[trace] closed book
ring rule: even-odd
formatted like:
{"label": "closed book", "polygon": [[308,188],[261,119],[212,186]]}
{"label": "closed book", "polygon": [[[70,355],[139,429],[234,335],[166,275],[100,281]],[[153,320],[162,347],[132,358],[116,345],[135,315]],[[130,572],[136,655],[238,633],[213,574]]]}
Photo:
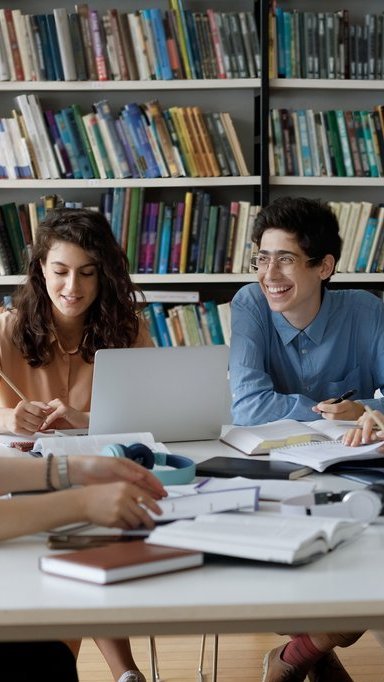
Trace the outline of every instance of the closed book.
{"label": "closed book", "polygon": [[93,50],[88,4],[86,3],[75,4],[75,9],[79,17],[79,22],[82,38],[84,49],[88,78],[90,80],[97,80],[97,72],[95,60],[95,56]]}
{"label": "closed book", "polygon": [[17,266],[17,273],[24,273],[25,271],[27,260],[26,245],[24,241],[23,233],[16,205],[14,202],[1,205],[1,211],[13,253]]}
{"label": "closed book", "polygon": [[142,540],[129,542],[114,543],[101,547],[96,547],[73,552],[40,557],[39,568],[46,573],[81,580],[98,584],[107,584],[200,566],[203,562],[203,556],[200,552],[171,549],[163,546],[145,544]]}
{"label": "closed book", "polygon": [[56,27],[57,39],[62,64],[63,74],[66,81],[72,81],[77,79],[76,65],[74,57],[74,52],[71,40],[70,28],[68,14],[66,8],[57,8],[53,10],[53,15]]}
{"label": "closed book", "polygon": [[173,210],[171,205],[165,205],[161,233],[161,237],[159,247],[158,272],[160,274],[166,274],[168,271],[168,267],[171,245],[172,223]]}
{"label": "closed book", "polygon": [[220,478],[230,478],[238,476],[253,479],[288,479],[293,480],[309,474],[313,471],[310,467],[306,466],[297,465],[286,462],[244,459],[239,457],[219,457],[213,457],[197,464],[196,471],[196,476],[212,476]]}

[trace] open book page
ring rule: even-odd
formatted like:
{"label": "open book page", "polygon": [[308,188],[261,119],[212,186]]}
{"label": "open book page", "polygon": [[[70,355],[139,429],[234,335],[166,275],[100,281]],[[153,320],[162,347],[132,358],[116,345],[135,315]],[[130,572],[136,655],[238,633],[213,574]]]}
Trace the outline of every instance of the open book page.
{"label": "open book page", "polygon": [[39,438],[35,441],[33,448],[33,452],[39,452],[45,457],[50,453],[57,455],[83,455],[101,454],[102,447],[112,444],[121,444],[128,445],[139,442],[145,444],[153,451],[169,453],[169,451],[162,443],[155,443],[153,435],[148,432],[141,433],[130,433],[108,434],[89,436],[58,436]]}
{"label": "open book page", "polygon": [[279,460],[309,466],[319,472],[323,472],[330,466],[335,463],[344,461],[370,459],[383,457],[381,453],[376,449],[380,446],[376,443],[355,447],[346,446],[337,441],[330,441],[323,443],[319,442],[315,443],[307,443],[277,448],[270,451],[270,460]]}
{"label": "open book page", "polygon": [[254,513],[230,513],[202,516],[190,521],[180,521],[156,528],[145,542],[168,545],[174,547],[193,549],[216,554],[257,560],[292,564],[306,561],[326,553],[342,540],[349,540],[359,535],[364,530],[364,525],[352,520],[325,519],[318,517],[287,517],[277,514],[258,512]]}
{"label": "open book page", "polygon": [[318,420],[307,422],[302,422],[313,429],[318,433],[322,434],[332,440],[341,440],[344,435],[349,429],[356,428],[356,421],[340,420],[336,420],[318,419]]}
{"label": "open book page", "polygon": [[283,445],[312,441],[326,440],[329,438],[324,433],[320,433],[312,426],[312,422],[300,422],[295,420],[285,419],[254,426],[223,426],[220,440],[248,455],[268,453],[270,449]]}

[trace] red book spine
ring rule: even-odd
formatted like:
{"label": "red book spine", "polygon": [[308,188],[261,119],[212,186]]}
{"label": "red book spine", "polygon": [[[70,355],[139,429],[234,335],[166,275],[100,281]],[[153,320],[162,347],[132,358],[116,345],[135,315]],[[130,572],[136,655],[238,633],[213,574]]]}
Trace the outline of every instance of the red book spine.
{"label": "red book spine", "polygon": [[4,11],[10,44],[15,72],[16,80],[21,81],[25,80],[21,57],[21,56],[17,40],[15,28],[11,9],[7,8]]}

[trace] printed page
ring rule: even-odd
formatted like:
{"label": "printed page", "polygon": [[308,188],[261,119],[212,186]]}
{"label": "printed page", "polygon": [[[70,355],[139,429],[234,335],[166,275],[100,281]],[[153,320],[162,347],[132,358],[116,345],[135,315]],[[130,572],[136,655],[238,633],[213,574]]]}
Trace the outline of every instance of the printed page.
{"label": "printed page", "polygon": [[314,421],[308,422],[302,422],[316,431],[325,435],[332,440],[340,440],[347,431],[357,427],[356,421],[338,420],[333,420],[319,419]]}

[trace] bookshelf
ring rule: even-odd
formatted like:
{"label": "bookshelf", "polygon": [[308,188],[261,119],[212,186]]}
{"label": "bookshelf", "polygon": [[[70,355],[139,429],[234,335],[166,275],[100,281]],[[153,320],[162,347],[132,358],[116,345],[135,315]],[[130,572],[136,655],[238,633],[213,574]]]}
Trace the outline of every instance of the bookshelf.
{"label": "bookshelf", "polygon": [[[268,99],[269,109],[287,109],[294,112],[311,110],[315,112],[329,110],[353,111],[362,109],[372,111],[375,106],[383,104],[382,94],[384,71],[378,79],[365,77],[357,79],[290,77],[281,77],[284,67],[283,60],[279,60],[279,77],[270,77],[268,83],[269,95]],[[281,175],[275,173],[268,176],[268,198],[286,195],[316,197],[325,201],[342,202],[370,202],[375,205],[382,203],[383,174],[378,177],[313,176]],[[293,12],[332,15],[343,8],[348,8],[350,25],[364,24],[364,14],[370,13],[378,16],[382,14],[382,4],[374,0],[365,7],[355,0],[340,5],[332,0],[293,2],[289,0],[281,0],[275,4],[284,12],[291,12],[291,22],[302,21],[294,16]],[[336,285],[370,288],[378,291],[383,288],[384,277],[383,273],[359,272],[340,272],[332,278],[332,282]],[[375,34],[379,45],[383,44],[381,35]],[[304,54],[303,61],[308,62],[308,54]],[[368,41],[368,28],[364,38]],[[349,43],[349,48],[353,50],[353,45]],[[338,54],[336,45],[334,54]],[[382,29],[380,22],[380,34]]]}
{"label": "bookshelf", "polygon": [[[7,201],[34,201],[44,194],[57,194],[65,200],[83,201],[85,205],[97,205],[101,192],[113,188],[145,188],[145,196],[154,199],[180,201],[188,189],[202,189],[210,192],[217,202],[242,201],[260,203],[261,182],[260,169],[260,147],[255,139],[255,123],[260,117],[260,98],[261,78],[248,78],[161,80],[1,81],[0,90],[2,97],[0,116],[7,116],[14,106],[14,98],[23,93],[36,93],[44,107],[56,109],[75,103],[80,105],[84,113],[90,111],[93,102],[107,98],[114,112],[128,102],[144,102],[157,98],[163,107],[197,105],[207,111],[227,111],[233,120],[250,174],[246,176],[206,177],[85,179],[0,179],[0,203]],[[161,288],[200,289],[202,298],[215,298],[228,300],[237,288],[247,281],[252,281],[252,275],[245,273],[225,273],[152,274],[133,274],[133,279],[148,291],[161,284]],[[230,0],[215,1],[208,5],[223,12],[238,11],[252,11],[256,16],[259,4],[251,0],[242,0],[236,8]],[[17,7],[21,12],[33,14],[52,12],[52,7],[42,0],[35,0],[31,3],[18,2]],[[23,275],[0,276],[0,293],[9,293],[15,285],[23,282]],[[134,12],[143,8],[148,3],[117,0],[113,5],[118,11]],[[185,1],[183,6],[195,12],[204,12],[207,4],[199,0]],[[109,8],[104,0],[96,0],[89,5],[101,14]],[[167,0],[155,4],[163,11],[170,9]],[[74,11],[74,4],[66,1],[60,5],[70,11]]]}

